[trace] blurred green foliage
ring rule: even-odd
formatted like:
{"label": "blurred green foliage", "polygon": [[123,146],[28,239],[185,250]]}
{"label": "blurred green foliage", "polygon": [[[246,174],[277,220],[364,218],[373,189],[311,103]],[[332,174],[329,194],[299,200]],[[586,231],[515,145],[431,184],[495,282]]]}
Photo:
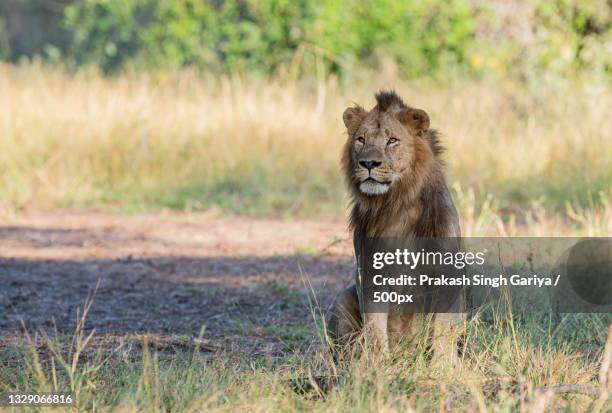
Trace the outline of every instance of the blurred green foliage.
{"label": "blurred green foliage", "polygon": [[162,69],[193,65],[206,69],[219,70],[258,70],[270,72],[291,60],[294,52],[305,39],[305,29],[313,20],[311,3],[305,0],[297,1],[284,0],[242,1],[233,0],[218,2],[195,0],[177,0],[173,1],[153,0],[84,0],[67,7],[65,11],[65,26],[75,34],[70,54],[76,57],[78,63],[93,62],[107,72],[112,72],[131,64],[139,67]]}
{"label": "blurred green foliage", "polygon": [[[357,70],[379,70],[383,62],[392,62],[398,72],[408,77],[427,76],[438,77],[456,73],[472,76],[488,73],[525,77],[542,70],[568,76],[581,72],[597,72],[609,74],[611,66],[611,2],[607,0],[516,0],[483,2],[476,0],[373,0],[369,1],[247,0],[7,0],[0,8],[0,58],[16,60],[23,56],[39,55],[48,60],[61,61],[69,66],[96,65],[108,74],[126,69],[167,70],[190,65],[211,72],[310,73],[323,70],[341,75]],[[23,36],[42,36],[18,30],[15,21],[34,18],[41,12],[46,22],[53,13],[61,15],[54,27],[45,27],[49,44],[23,42]]]}
{"label": "blurred green foliage", "polygon": [[312,39],[314,43],[341,61],[362,62],[375,66],[382,56],[391,56],[406,75],[415,76],[429,74],[447,66],[460,66],[466,63],[469,50],[474,47],[475,17],[467,0],[442,0],[397,2],[393,0],[375,0],[364,2],[357,0],[350,0],[345,2],[331,1],[324,1],[319,10],[318,19],[314,28]]}

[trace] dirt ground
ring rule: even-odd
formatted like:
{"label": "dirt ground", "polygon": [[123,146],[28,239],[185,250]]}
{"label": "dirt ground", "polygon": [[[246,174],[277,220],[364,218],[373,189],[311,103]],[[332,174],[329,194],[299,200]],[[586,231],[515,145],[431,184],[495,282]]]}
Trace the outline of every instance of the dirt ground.
{"label": "dirt ground", "polygon": [[11,340],[23,333],[22,320],[29,332],[44,331],[69,334],[74,328],[78,311],[99,283],[85,328],[95,329],[97,337],[116,342],[146,334],[173,342],[188,341],[198,337],[203,327],[207,348],[242,353],[274,353],[292,351],[314,336],[315,329],[305,282],[310,283],[323,309],[327,308],[336,293],[351,282],[353,262],[351,242],[344,222],[327,220],[310,221],[257,219],[206,214],[166,213],[132,216],[77,212],[30,212],[0,219],[0,344]]}

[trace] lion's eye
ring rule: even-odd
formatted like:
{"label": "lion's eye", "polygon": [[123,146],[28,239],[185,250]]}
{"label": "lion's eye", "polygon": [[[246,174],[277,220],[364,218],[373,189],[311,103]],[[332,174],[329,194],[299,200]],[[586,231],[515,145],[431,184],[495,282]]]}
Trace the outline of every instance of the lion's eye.
{"label": "lion's eye", "polygon": [[387,143],[388,145],[398,142],[398,139],[394,138],[390,138]]}
{"label": "lion's eye", "polygon": [[365,140],[363,136],[361,136],[356,139],[357,141],[358,142],[362,144],[366,141]]}

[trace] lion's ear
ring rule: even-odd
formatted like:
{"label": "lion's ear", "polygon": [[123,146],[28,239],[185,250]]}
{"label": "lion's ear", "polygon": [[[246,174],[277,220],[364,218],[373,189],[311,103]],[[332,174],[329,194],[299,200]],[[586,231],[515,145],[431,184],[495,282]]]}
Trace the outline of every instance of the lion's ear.
{"label": "lion's ear", "polygon": [[363,108],[359,106],[350,107],[345,110],[343,114],[343,120],[348,132],[349,136],[352,136],[357,130],[367,115],[367,112]]}
{"label": "lion's ear", "polygon": [[425,111],[420,109],[406,109],[400,113],[398,117],[401,123],[412,128],[418,132],[424,131],[429,129],[430,123],[429,117]]}

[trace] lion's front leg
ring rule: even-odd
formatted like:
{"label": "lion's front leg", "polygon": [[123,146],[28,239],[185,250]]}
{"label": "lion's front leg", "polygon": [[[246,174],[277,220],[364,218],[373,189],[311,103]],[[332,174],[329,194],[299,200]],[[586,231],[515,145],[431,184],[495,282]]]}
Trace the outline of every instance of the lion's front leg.
{"label": "lion's front leg", "polygon": [[374,340],[375,349],[380,349],[384,352],[388,352],[389,348],[388,327],[388,319],[389,315],[387,312],[381,313],[367,313],[366,311],[364,318],[366,329],[366,333],[371,334]]}
{"label": "lion's front leg", "polygon": [[433,325],[433,364],[443,363],[441,365],[451,365],[457,367],[459,364],[458,346],[457,345],[459,336],[462,330],[464,317],[463,313],[436,313]]}
{"label": "lion's front leg", "polygon": [[327,321],[327,332],[334,346],[350,344],[361,332],[364,324],[368,327],[365,330],[367,334],[371,335],[375,346],[385,351],[389,349],[388,330],[388,313],[365,313],[362,321],[358,295],[356,285],[353,285],[342,292],[336,300]]}

